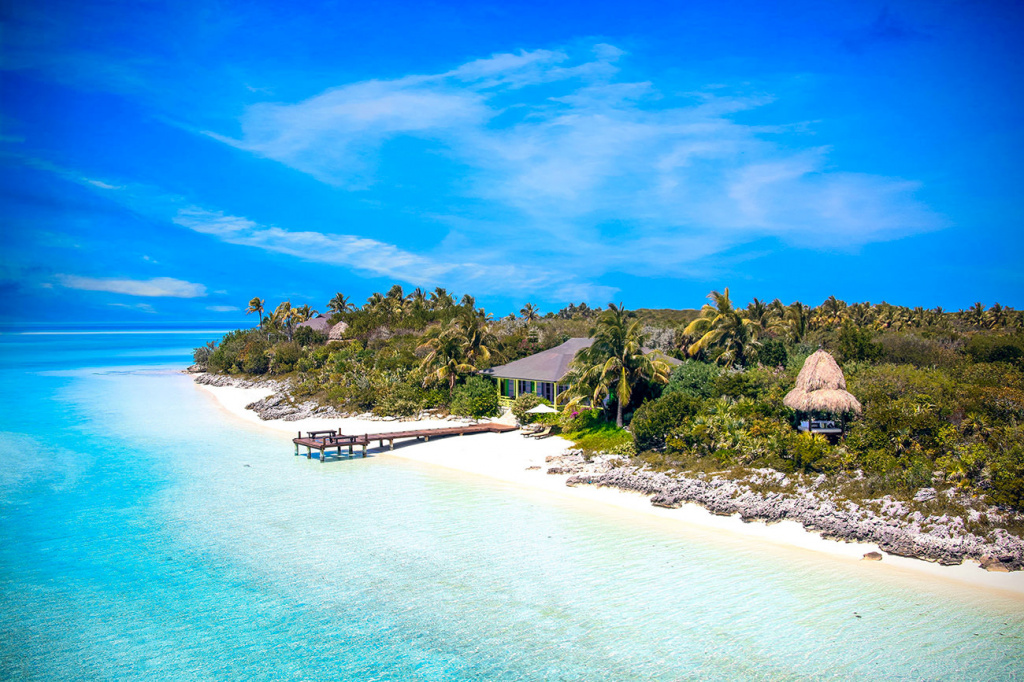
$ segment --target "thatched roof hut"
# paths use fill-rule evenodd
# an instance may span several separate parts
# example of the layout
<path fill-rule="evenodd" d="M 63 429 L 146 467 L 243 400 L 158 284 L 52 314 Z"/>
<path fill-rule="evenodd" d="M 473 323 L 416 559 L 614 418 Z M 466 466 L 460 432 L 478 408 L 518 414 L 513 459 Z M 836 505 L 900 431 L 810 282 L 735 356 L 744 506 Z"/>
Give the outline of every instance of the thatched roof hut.
<path fill-rule="evenodd" d="M 347 322 L 342 321 L 332 326 L 329 332 L 329 340 L 334 341 L 343 340 L 345 332 L 349 326 Z"/>
<path fill-rule="evenodd" d="M 795 388 L 784 397 L 783 404 L 792 409 L 803 412 L 824 412 L 836 414 L 852 413 L 861 414 L 862 407 L 858 400 L 846 390 L 845 378 L 841 369 L 829 353 L 820 349 L 807 358 L 797 378 Z"/>
<path fill-rule="evenodd" d="M 317 314 L 317 316 L 304 321 L 297 325 L 298 328 L 304 327 L 308 327 L 322 334 L 327 334 L 330 327 L 327 316 Z"/>

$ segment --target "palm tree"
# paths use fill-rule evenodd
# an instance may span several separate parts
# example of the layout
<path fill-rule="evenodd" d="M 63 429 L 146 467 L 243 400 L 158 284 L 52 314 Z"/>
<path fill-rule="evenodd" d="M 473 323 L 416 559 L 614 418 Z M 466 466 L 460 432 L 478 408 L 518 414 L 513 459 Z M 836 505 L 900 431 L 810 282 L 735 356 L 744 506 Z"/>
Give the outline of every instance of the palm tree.
<path fill-rule="evenodd" d="M 781 315 L 777 313 L 773 304 L 768 304 L 756 298 L 747 306 L 747 317 L 759 327 L 761 332 L 769 332 L 773 331 L 779 327 L 781 323 Z"/>
<path fill-rule="evenodd" d="M 845 310 L 848 306 L 844 301 L 837 299 L 833 294 L 818 308 L 818 316 L 822 324 L 831 327 L 838 327 L 845 318 Z"/>
<path fill-rule="evenodd" d="M 796 301 L 787 307 L 784 318 L 788 331 L 794 342 L 800 343 L 805 336 L 810 318 L 810 308 L 799 301 Z"/>
<path fill-rule="evenodd" d="M 427 306 L 427 297 L 424 291 L 420 287 L 416 287 L 409 295 L 408 298 L 411 303 L 414 310 L 424 310 Z"/>
<path fill-rule="evenodd" d="M 996 329 L 1004 326 L 1007 318 L 1007 311 L 1002 305 L 996 302 L 991 307 L 985 315 L 985 319 L 986 325 L 991 329 Z"/>
<path fill-rule="evenodd" d="M 454 304 L 454 300 L 444 287 L 436 287 L 433 292 L 429 295 L 432 310 L 442 310 L 452 306 Z"/>
<path fill-rule="evenodd" d="M 983 323 L 985 315 L 985 308 L 981 302 L 977 302 L 969 308 L 966 314 L 968 322 L 979 326 Z"/>
<path fill-rule="evenodd" d="M 350 302 L 348 297 L 339 292 L 328 302 L 328 308 L 332 313 L 337 314 L 345 313 L 354 310 L 355 306 Z"/>
<path fill-rule="evenodd" d="M 265 300 L 255 297 L 250 300 L 246 311 L 246 315 L 256 313 L 259 317 L 259 323 L 258 327 L 260 331 L 262 331 L 263 325 L 263 317 L 265 302 Z"/>
<path fill-rule="evenodd" d="M 538 309 L 531 303 L 527 303 L 519 312 L 526 321 L 528 325 L 538 319 L 539 315 Z"/>
<path fill-rule="evenodd" d="M 270 317 L 271 324 L 277 329 L 283 331 L 286 335 L 289 341 L 291 341 L 297 316 L 296 311 L 292 309 L 290 301 L 285 301 L 279 304 Z"/>
<path fill-rule="evenodd" d="M 476 369 L 467 353 L 469 345 L 460 321 L 454 318 L 447 325 L 435 327 L 427 332 L 417 350 L 426 354 L 420 366 L 428 372 L 424 380 L 425 386 L 431 378 L 448 383 L 450 394 L 453 390 L 455 382 L 459 375 L 473 373 Z"/>
<path fill-rule="evenodd" d="M 300 323 L 306 321 L 319 314 L 319 311 L 313 309 L 307 304 L 293 309 L 293 314 L 297 322 Z"/>
<path fill-rule="evenodd" d="M 688 354 L 693 355 L 709 349 L 722 349 L 717 360 L 725 365 L 744 364 L 755 355 L 760 344 L 757 339 L 758 326 L 734 307 L 729 297 L 729 289 L 725 288 L 724 294 L 713 290 L 707 297 L 714 305 L 704 304 L 698 317 L 685 328 L 684 333 L 691 335 L 701 334 L 699 339 L 689 347 Z"/>
<path fill-rule="evenodd" d="M 467 293 L 462 297 L 461 304 L 464 307 L 472 311 L 475 307 L 475 297 L 474 297 Z"/>
<path fill-rule="evenodd" d="M 846 318 L 859 327 L 867 327 L 873 323 L 875 315 L 875 311 L 869 301 L 860 303 L 852 303 L 846 310 Z"/>
<path fill-rule="evenodd" d="M 596 404 L 606 396 L 615 396 L 617 404 L 616 426 L 623 428 L 623 408 L 629 403 L 634 389 L 643 381 L 667 383 L 670 370 L 666 362 L 650 358 L 643 350 L 644 336 L 642 332 L 642 322 L 638 320 L 630 322 L 622 305 L 609 304 L 608 309 L 601 313 L 592 334 L 594 341 L 590 347 L 580 351 L 572 363 L 575 370 L 576 383 L 571 385 L 570 392 L 574 397 L 570 404 L 575 404 L 585 397 L 589 398 Z"/>
<path fill-rule="evenodd" d="M 481 309 L 480 314 L 466 315 L 461 321 L 462 334 L 466 344 L 466 355 L 470 363 L 476 365 L 490 360 L 492 353 L 498 344 L 498 339 L 491 325 L 491 315 L 482 313 Z"/>
<path fill-rule="evenodd" d="M 379 312 L 385 300 L 384 296 L 378 292 L 374 292 L 367 300 L 367 301 L 364 305 L 364 310 L 368 312 Z"/>

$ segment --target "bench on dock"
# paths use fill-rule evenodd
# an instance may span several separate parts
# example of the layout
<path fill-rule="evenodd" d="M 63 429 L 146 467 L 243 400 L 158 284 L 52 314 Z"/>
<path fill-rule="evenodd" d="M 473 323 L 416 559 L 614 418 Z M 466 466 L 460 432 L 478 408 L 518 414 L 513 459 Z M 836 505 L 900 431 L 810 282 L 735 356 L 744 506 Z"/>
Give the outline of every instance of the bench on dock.
<path fill-rule="evenodd" d="M 380 447 L 384 448 L 384 442 L 388 440 L 391 451 L 394 449 L 394 441 L 398 439 L 422 439 L 427 442 L 433 437 L 439 437 L 480 433 L 501 433 L 515 430 L 518 427 L 492 422 L 448 427 L 410 430 L 358 435 L 345 435 L 333 430 L 317 431 L 309 431 L 305 438 L 300 431 L 298 437 L 293 439 L 295 446 L 295 454 L 299 455 L 299 447 L 307 447 L 307 458 L 312 458 L 312 450 L 319 450 L 321 462 L 325 461 L 328 450 L 335 449 L 334 456 L 340 457 L 343 446 L 348 448 L 349 457 L 353 457 L 355 445 L 362 446 L 362 456 L 366 456 L 367 448 L 372 441 L 378 441 Z"/>

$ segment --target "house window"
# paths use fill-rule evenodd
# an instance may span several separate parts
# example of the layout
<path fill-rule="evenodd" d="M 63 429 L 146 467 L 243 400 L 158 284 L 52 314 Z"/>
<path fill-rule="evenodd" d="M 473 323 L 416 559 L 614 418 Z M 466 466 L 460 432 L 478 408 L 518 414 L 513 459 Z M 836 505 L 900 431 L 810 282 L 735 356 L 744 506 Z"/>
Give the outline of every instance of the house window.
<path fill-rule="evenodd" d="M 538 393 L 541 397 L 551 402 L 554 402 L 554 384 L 550 382 L 540 382 Z"/>
<path fill-rule="evenodd" d="M 518 385 L 518 391 L 519 395 L 526 393 L 530 393 L 534 392 L 534 382 L 523 380 L 519 380 Z"/>

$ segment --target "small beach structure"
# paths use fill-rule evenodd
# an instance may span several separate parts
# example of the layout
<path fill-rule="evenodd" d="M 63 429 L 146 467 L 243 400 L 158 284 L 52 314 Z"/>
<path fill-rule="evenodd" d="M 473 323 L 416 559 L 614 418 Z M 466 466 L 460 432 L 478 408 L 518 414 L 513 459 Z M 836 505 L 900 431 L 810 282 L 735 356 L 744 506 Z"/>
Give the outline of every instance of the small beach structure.
<path fill-rule="evenodd" d="M 822 414 L 840 418 L 849 415 L 860 415 L 863 408 L 856 398 L 846 390 L 845 378 L 841 369 L 831 355 L 823 350 L 818 350 L 807 358 L 797 378 L 795 387 L 784 397 L 783 404 L 799 413 L 808 414 L 808 420 L 800 422 L 799 430 L 814 433 L 823 433 L 827 435 L 838 435 L 844 432 L 844 422 L 833 419 L 823 420 L 813 420 L 813 416 Z"/>
<path fill-rule="evenodd" d="M 347 448 L 349 457 L 353 456 L 355 447 L 360 446 L 363 458 L 367 453 L 367 449 L 373 441 L 378 441 L 381 449 L 385 446 L 383 442 L 388 441 L 390 450 L 394 450 L 394 441 L 398 439 L 413 439 L 427 441 L 433 438 L 457 435 L 461 436 L 479 433 L 502 433 L 516 430 L 517 426 L 496 422 L 485 422 L 475 424 L 436 428 L 430 428 L 357 435 L 345 435 L 336 430 L 309 431 L 304 438 L 300 431 L 297 438 L 291 439 L 295 446 L 295 454 L 300 455 L 300 446 L 307 449 L 307 458 L 311 458 L 313 449 L 318 451 L 320 461 L 324 462 L 328 456 L 341 458 L 343 448 Z"/>
<path fill-rule="evenodd" d="M 297 327 L 307 327 L 325 335 L 326 335 L 330 332 L 331 328 L 327 317 L 319 313 L 318 315 L 298 324 Z"/>
<path fill-rule="evenodd" d="M 526 393 L 534 393 L 559 408 L 558 396 L 568 388 L 562 381 L 568 373 L 570 364 L 580 350 L 590 347 L 593 343 L 594 338 L 572 338 L 558 346 L 512 362 L 480 371 L 479 374 L 496 378 L 499 404 L 505 407 L 510 407 L 517 397 Z M 659 350 L 644 347 L 644 354 L 658 354 L 658 359 L 674 365 L 680 364 L 680 360 L 667 356 Z"/>
<path fill-rule="evenodd" d="M 331 327 L 328 336 L 329 340 L 334 341 L 339 341 L 343 339 L 345 333 L 349 326 L 347 322 L 341 321 Z"/>

